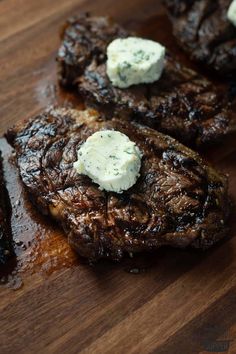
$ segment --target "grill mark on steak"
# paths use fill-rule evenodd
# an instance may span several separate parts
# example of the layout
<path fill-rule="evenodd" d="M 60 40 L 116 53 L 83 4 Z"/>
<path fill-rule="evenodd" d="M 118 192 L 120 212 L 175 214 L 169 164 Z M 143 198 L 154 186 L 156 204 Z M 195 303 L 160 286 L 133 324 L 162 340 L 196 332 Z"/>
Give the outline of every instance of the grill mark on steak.
<path fill-rule="evenodd" d="M 159 81 L 151 84 L 144 84 L 136 85 L 126 89 L 115 88 L 110 82 L 106 73 L 106 47 L 114 39 L 118 37 L 126 37 L 131 34 L 118 25 L 112 23 L 108 18 L 95 18 L 88 15 L 69 20 L 64 27 L 61 37 L 62 43 L 57 56 L 59 75 L 59 80 L 62 85 L 75 87 L 88 104 L 104 112 L 107 118 L 111 118 L 115 116 L 133 120 L 174 137 L 190 146 L 194 147 L 218 140 L 235 128 L 235 123 L 229 113 L 229 109 L 226 97 L 216 90 L 210 82 L 195 72 L 181 65 L 168 53 L 166 57 L 166 65 L 162 76 Z M 95 53 L 99 52 L 99 56 Z"/>
<path fill-rule="evenodd" d="M 61 62 L 61 80 L 64 85 L 71 85 L 78 76 L 82 74 L 85 69 L 94 58 L 99 63 L 104 62 L 107 43 L 113 40 L 118 35 L 120 38 L 127 37 L 127 32 L 117 25 L 112 23 L 108 18 L 102 17 L 97 17 L 95 22 L 87 14 L 81 16 L 81 19 L 87 19 L 81 23 L 74 18 L 69 19 L 62 29 L 61 36 L 65 36 L 68 40 L 63 47 L 60 48 L 58 55 L 65 58 L 65 62 Z M 80 56 L 74 55 L 79 52 Z"/>
<path fill-rule="evenodd" d="M 217 0 L 213 2 L 210 0 L 192 0 L 190 5 L 188 0 L 163 0 L 169 12 L 170 18 L 173 24 L 173 32 L 180 44 L 191 56 L 195 60 L 214 70 L 221 75 L 233 78 L 236 72 L 236 29 L 227 18 L 227 12 L 232 0 Z"/>
<path fill-rule="evenodd" d="M 121 258 L 125 252 L 134 252 L 155 249 L 163 245 L 169 245 L 177 247 L 194 247 L 207 248 L 225 236 L 227 229 L 225 225 L 229 210 L 227 190 L 227 179 L 205 164 L 198 154 L 185 147 L 173 139 L 147 127 L 142 126 L 137 123 L 115 118 L 106 121 L 99 113 L 90 110 L 80 111 L 62 108 L 48 110 L 35 118 L 8 131 L 7 138 L 15 149 L 21 178 L 36 207 L 45 214 L 49 214 L 60 223 L 68 237 L 69 243 L 83 256 L 93 260 L 105 257 L 117 260 Z M 115 129 L 125 134 L 138 145 L 143 154 L 140 177 L 134 186 L 121 194 L 103 191 L 86 176 L 78 175 L 72 165 L 77 159 L 77 149 L 93 132 L 104 129 Z"/>
<path fill-rule="evenodd" d="M 9 198 L 5 184 L 3 173 L 3 169 L 1 151 L 0 154 L 0 267 L 6 263 L 9 258 L 13 255 L 12 239 L 11 228 L 11 206 Z"/>

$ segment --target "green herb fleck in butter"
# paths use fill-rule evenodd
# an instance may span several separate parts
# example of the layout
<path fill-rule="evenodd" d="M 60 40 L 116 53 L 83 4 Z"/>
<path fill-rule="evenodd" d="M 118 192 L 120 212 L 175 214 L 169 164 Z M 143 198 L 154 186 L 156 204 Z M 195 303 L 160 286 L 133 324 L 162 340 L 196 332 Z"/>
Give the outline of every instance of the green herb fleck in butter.
<path fill-rule="evenodd" d="M 120 38 L 116 39 L 110 43 L 107 49 L 107 74 L 113 85 L 122 88 L 126 88 L 132 85 L 143 83 L 151 83 L 158 80 L 161 76 L 164 68 L 165 48 L 157 42 L 136 37 L 129 37 L 124 39 Z"/>
<path fill-rule="evenodd" d="M 138 178 L 141 165 L 141 159 L 142 155 L 139 149 L 134 142 L 133 142 L 124 134 L 117 131 L 109 130 L 97 132 L 90 136 L 82 145 L 78 151 L 78 160 L 74 163 L 74 167 L 78 173 L 89 176 L 93 181 L 99 185 L 100 189 L 120 193 L 128 189 L 135 184 Z"/>

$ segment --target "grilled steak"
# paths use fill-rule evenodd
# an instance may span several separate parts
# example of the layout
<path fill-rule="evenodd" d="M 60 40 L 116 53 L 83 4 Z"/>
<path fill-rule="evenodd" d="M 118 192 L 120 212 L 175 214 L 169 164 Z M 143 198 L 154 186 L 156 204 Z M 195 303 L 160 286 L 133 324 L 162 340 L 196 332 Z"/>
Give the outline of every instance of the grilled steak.
<path fill-rule="evenodd" d="M 229 75 L 233 78 L 236 73 L 236 29 L 227 18 L 227 12 L 232 0 L 165 0 L 173 25 L 174 34 L 185 50 L 191 55 L 192 59 L 196 60 L 213 69 L 222 75 Z"/>
<path fill-rule="evenodd" d="M 11 232 L 11 223 L 10 219 L 11 213 L 11 208 L 9 199 L 7 191 L 5 185 L 3 174 L 2 160 L 1 153 L 0 154 L 0 266 L 4 264 L 5 264 L 8 259 L 12 255 Z"/>
<path fill-rule="evenodd" d="M 104 257 L 119 260 L 125 252 L 135 252 L 155 249 L 163 245 L 169 245 L 183 248 L 189 246 L 197 248 L 208 248 L 225 236 L 229 205 L 228 200 L 226 178 L 204 163 L 200 156 L 173 139 L 147 127 L 120 119 L 105 120 L 95 111 L 79 111 L 63 108 L 55 108 L 45 112 L 26 123 L 8 131 L 7 138 L 15 149 L 21 178 L 35 205 L 43 214 L 49 214 L 59 222 L 68 236 L 69 243 L 83 256 L 93 260 Z M 103 191 L 86 176 L 78 174 L 72 165 L 77 159 L 77 149 L 94 131 L 112 129 L 122 132 L 135 142 L 143 154 L 140 177 L 134 186 L 121 194 Z"/>
<path fill-rule="evenodd" d="M 59 80 L 63 86 L 74 86 L 89 104 L 106 112 L 106 117 L 121 116 L 138 122 L 176 138 L 187 145 L 196 146 L 217 140 L 233 129 L 233 125 L 225 99 L 213 86 L 210 82 L 195 72 L 182 66 L 169 54 L 167 55 L 165 71 L 159 81 L 151 84 L 141 84 L 125 89 L 114 88 L 106 75 L 106 47 L 114 38 L 127 36 L 131 34 L 104 18 L 91 18 L 87 16 L 83 16 L 76 19 L 68 21 L 62 32 L 62 44 L 59 50 L 57 58 L 59 69 Z"/>

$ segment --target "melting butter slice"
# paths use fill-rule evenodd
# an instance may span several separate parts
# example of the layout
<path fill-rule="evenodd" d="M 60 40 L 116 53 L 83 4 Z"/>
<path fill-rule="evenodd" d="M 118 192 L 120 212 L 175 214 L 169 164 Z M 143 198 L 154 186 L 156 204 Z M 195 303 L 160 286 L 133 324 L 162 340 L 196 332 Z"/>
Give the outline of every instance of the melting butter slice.
<path fill-rule="evenodd" d="M 138 178 L 141 165 L 141 159 L 142 155 L 139 149 L 134 142 L 133 142 L 124 134 L 117 131 L 109 130 L 99 131 L 90 136 L 82 145 L 78 151 L 78 160 L 74 163 L 74 167 L 78 173 L 89 176 L 93 181 L 99 185 L 100 189 L 120 193 L 123 191 L 128 189 L 135 184 Z"/>
<path fill-rule="evenodd" d="M 231 23 L 235 26 L 236 26 L 236 0 L 233 0 L 228 10 L 227 17 Z"/>
<path fill-rule="evenodd" d="M 133 85 L 144 83 L 151 83 L 157 81 L 161 76 L 164 67 L 165 51 L 165 47 L 154 41 L 135 37 L 129 37 L 124 39 L 120 38 L 116 39 L 110 43 L 107 49 L 107 75 L 114 86 L 121 88 L 126 88 Z"/>

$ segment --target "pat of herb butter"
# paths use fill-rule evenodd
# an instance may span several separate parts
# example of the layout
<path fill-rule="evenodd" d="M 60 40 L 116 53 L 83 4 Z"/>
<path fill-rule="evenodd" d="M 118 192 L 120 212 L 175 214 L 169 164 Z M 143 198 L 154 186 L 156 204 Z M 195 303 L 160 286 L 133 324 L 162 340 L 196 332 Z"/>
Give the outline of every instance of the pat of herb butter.
<path fill-rule="evenodd" d="M 154 41 L 135 37 L 129 37 L 127 38 L 120 38 L 116 39 L 110 43 L 107 49 L 107 75 L 114 86 L 121 88 L 126 88 L 133 85 L 144 83 L 151 83 L 157 81 L 161 76 L 164 67 L 165 51 L 165 47 Z"/>
<path fill-rule="evenodd" d="M 78 160 L 74 163 L 74 167 L 78 173 L 89 176 L 93 181 L 99 185 L 100 189 L 120 193 L 128 189 L 135 184 L 139 176 L 139 172 L 141 165 L 141 159 L 142 155 L 139 149 L 134 142 L 133 142 L 124 134 L 117 131 L 109 130 L 99 131 L 90 136 L 80 147 L 77 154 Z"/>
<path fill-rule="evenodd" d="M 227 15 L 228 20 L 235 26 L 236 26 L 236 0 L 233 0 L 228 10 Z"/>

